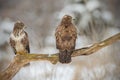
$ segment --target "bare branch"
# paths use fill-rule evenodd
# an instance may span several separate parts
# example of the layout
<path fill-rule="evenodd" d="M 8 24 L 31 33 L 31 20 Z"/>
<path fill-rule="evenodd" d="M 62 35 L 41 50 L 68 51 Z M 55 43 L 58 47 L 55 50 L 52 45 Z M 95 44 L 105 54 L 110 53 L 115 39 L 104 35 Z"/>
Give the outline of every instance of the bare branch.
<path fill-rule="evenodd" d="M 21 68 L 22 67 L 26 64 L 32 61 L 45 60 L 47 60 L 54 64 L 56 64 L 58 61 L 58 53 L 54 54 L 50 54 L 52 55 L 46 54 L 32 54 L 20 55 L 16 55 L 13 60 L 10 64 L 8 68 L 2 72 L 0 74 L 0 80 L 11 80 L 15 75 Z M 92 46 L 79 49 L 75 50 L 72 55 L 72 57 L 84 55 L 88 55 L 92 54 L 97 51 L 100 50 L 100 49 L 105 47 L 117 41 L 118 40 L 120 40 L 120 33 L 117 34 L 105 40 L 98 43 L 93 44 Z"/>
<path fill-rule="evenodd" d="M 76 56 L 85 55 L 89 55 L 99 50 L 100 49 L 105 47 L 119 40 L 120 40 L 120 33 L 117 34 L 105 40 L 98 43 L 96 43 L 89 47 L 79 49 L 74 51 L 74 54 L 71 56 Z"/>

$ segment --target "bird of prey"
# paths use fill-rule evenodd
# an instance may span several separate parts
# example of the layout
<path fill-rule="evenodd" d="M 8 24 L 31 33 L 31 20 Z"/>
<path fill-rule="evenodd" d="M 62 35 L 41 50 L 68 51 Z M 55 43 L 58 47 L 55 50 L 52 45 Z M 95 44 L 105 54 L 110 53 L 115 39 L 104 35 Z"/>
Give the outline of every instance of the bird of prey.
<path fill-rule="evenodd" d="M 19 21 L 15 23 L 14 26 L 13 31 L 10 36 L 10 44 L 13 49 L 15 54 L 18 54 L 23 55 L 25 53 L 30 53 L 29 42 L 28 35 L 24 30 L 25 26 L 24 23 L 23 23 Z"/>
<path fill-rule="evenodd" d="M 73 52 L 74 48 L 75 49 L 77 34 L 77 30 L 75 26 L 73 25 L 72 21 L 72 17 L 68 15 L 64 15 L 61 22 L 56 29 L 55 35 L 56 39 L 56 48 L 59 49 L 59 61 L 62 63 L 70 63 L 71 61 L 71 55 Z"/>

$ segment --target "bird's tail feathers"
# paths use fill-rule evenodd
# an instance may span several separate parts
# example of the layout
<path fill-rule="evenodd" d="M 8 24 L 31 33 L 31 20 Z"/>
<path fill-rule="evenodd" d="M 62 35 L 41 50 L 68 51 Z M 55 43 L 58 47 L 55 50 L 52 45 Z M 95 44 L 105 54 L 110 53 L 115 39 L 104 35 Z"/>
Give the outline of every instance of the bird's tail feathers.
<path fill-rule="evenodd" d="M 71 61 L 71 57 L 72 51 L 71 51 L 63 50 L 65 51 L 60 51 L 59 56 L 59 61 L 62 63 L 70 63 Z"/>

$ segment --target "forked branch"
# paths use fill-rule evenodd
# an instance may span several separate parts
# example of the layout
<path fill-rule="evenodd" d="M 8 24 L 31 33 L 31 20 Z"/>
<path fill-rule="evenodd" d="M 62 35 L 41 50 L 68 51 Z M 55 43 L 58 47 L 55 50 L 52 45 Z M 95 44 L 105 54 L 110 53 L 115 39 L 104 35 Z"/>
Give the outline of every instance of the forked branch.
<path fill-rule="evenodd" d="M 46 54 L 32 54 L 20 55 L 16 55 L 13 60 L 10 64 L 7 69 L 6 69 L 2 72 L 0 74 L 0 80 L 11 80 L 20 69 L 26 64 L 32 61 L 36 61 L 40 60 L 38 61 L 43 60 L 41 61 L 46 60 L 47 60 L 54 64 L 56 64 L 58 61 L 58 53 L 54 53 L 56 54 L 50 54 L 52 55 Z M 88 55 L 92 54 L 97 51 L 100 50 L 100 49 L 105 47 L 119 40 L 120 40 L 120 33 L 117 34 L 105 40 L 98 43 L 93 44 L 92 46 L 79 49 L 77 49 L 73 52 L 72 57 L 84 55 Z"/>

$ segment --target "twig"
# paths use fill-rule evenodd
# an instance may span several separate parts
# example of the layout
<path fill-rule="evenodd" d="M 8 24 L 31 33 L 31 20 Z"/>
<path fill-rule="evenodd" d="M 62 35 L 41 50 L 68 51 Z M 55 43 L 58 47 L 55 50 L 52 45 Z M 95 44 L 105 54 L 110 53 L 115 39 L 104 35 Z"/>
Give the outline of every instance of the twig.
<path fill-rule="evenodd" d="M 32 61 L 36 61 L 40 60 L 38 61 L 43 60 L 47 60 L 54 64 L 56 64 L 58 61 L 58 53 L 54 54 L 50 54 L 52 55 L 46 54 L 32 54 L 20 55 L 16 55 L 13 60 L 10 64 L 9 67 L 2 72 L 0 74 L 0 80 L 11 80 L 22 67 L 26 64 Z M 117 34 L 105 40 L 98 43 L 96 43 L 89 47 L 78 49 L 73 52 L 72 57 L 84 55 L 88 55 L 92 54 L 97 51 L 104 47 L 105 47 L 117 41 L 118 40 L 120 40 L 120 33 Z"/>

